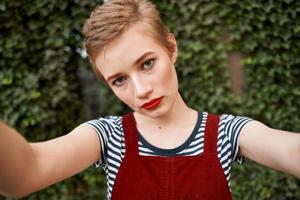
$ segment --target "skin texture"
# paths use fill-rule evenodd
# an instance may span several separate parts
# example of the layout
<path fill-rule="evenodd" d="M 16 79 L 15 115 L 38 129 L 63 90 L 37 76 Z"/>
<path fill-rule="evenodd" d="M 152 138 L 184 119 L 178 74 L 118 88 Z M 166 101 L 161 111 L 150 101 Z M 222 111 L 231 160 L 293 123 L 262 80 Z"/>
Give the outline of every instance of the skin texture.
<path fill-rule="evenodd" d="M 96 65 L 99 70 L 117 97 L 135 111 L 151 118 L 161 118 L 169 114 L 170 110 L 174 110 L 174 104 L 184 104 L 184 102 L 179 98 L 178 83 L 174 65 L 177 54 L 175 38 L 170 34 L 169 40 L 173 43 L 173 51 L 169 54 L 168 50 L 158 43 L 150 36 L 143 32 L 141 25 L 133 25 L 127 32 L 114 40 L 108 45 L 104 52 L 101 52 L 96 58 Z M 158 109 L 148 111 L 142 108 L 142 105 L 150 100 L 159 97 L 163 97 L 162 102 Z M 122 84 L 117 85 L 113 83 L 117 79 L 118 83 L 122 82 Z M 117 76 L 111 79 L 108 77 L 118 74 Z M 141 58 L 140 62 L 134 63 Z"/>
<path fill-rule="evenodd" d="M 176 147 L 183 143 L 190 135 L 197 119 L 197 112 L 187 106 L 179 94 L 177 77 L 174 65 L 177 57 L 176 41 L 173 35 L 169 33 L 168 40 L 172 45 L 168 50 L 148 34 L 141 25 L 137 24 L 131 27 L 107 46 L 96 58 L 96 65 L 117 97 L 135 111 L 134 115 L 137 123 L 137 127 L 145 139 L 155 146 L 167 149 Z M 100 142 L 94 129 L 85 125 L 80 125 L 67 135 L 48 141 L 37 143 L 29 143 L 14 130 L 0 122 L 0 193 L 9 196 L 21 197 L 56 183 L 82 171 L 97 161 L 101 154 Z M 238 139 L 239 153 L 261 164 L 293 175 L 300 178 L 300 134 L 277 130 L 268 127 L 257 121 L 251 121 L 244 126 Z M 151 110 L 142 107 L 145 103 L 162 96 L 161 102 Z"/>
<path fill-rule="evenodd" d="M 257 121 L 253 121 L 246 124 L 241 131 L 240 135 L 238 139 L 238 143 L 240 148 L 240 154 L 260 164 L 271 168 L 277 170 L 287 173 L 296 177 L 300 178 L 300 134 L 286 131 L 278 130 L 269 127 Z"/>
<path fill-rule="evenodd" d="M 137 127 L 142 135 L 151 143 L 156 146 L 164 148 L 173 148 L 183 143 L 191 133 L 197 119 L 197 112 L 187 106 L 180 96 L 178 89 L 178 82 L 174 64 L 176 63 L 177 52 L 176 41 L 173 35 L 169 33 L 168 40 L 171 45 L 170 49 L 166 49 L 163 45 L 154 40 L 152 36 L 144 32 L 142 25 L 136 24 L 119 37 L 112 41 L 107 47 L 104 52 L 100 52 L 96 59 L 96 65 L 111 88 L 117 97 L 135 111 L 134 113 L 137 123 Z M 149 110 L 142 107 L 145 103 L 157 98 L 162 98 L 160 104 L 153 109 Z M 156 130 L 153 134 L 153 129 Z"/>
<path fill-rule="evenodd" d="M 78 173 L 93 164 L 99 158 L 100 148 L 98 137 L 94 130 L 90 127 L 81 125 L 76 128 L 68 134 L 51 140 L 37 143 L 29 143 L 16 131 L 5 125 L 4 123 L 0 122 L 0 194 L 11 197 L 16 197 L 18 198 L 26 196 L 31 193 L 42 189 Z"/>

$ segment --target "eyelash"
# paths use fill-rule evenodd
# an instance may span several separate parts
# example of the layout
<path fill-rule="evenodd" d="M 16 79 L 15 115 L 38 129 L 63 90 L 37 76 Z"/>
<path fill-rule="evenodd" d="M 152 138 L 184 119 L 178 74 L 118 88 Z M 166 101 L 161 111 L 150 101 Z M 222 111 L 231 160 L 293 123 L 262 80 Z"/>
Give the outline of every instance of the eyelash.
<path fill-rule="evenodd" d="M 155 62 L 156 59 L 154 58 L 150 58 L 152 59 L 149 59 L 143 62 L 141 67 L 142 67 L 143 70 L 150 70 L 153 66 Z M 123 76 L 116 78 L 112 83 L 112 85 L 114 85 L 118 87 L 122 86 L 124 81 L 121 83 L 117 83 L 118 81 L 122 79 L 127 79 Z M 151 63 L 151 65 L 146 67 L 145 66 L 148 62 L 148 65 L 150 61 Z"/>
<path fill-rule="evenodd" d="M 149 59 L 144 62 L 143 61 L 142 68 L 146 68 L 145 67 L 146 64 L 147 63 L 152 62 L 150 66 L 148 66 L 149 68 L 146 67 L 147 69 L 145 70 L 148 70 L 152 68 L 155 62 L 155 58 L 150 58 L 152 59 Z"/>
<path fill-rule="evenodd" d="M 117 87 L 122 86 L 122 85 L 124 81 L 121 83 L 117 83 L 118 81 L 122 79 L 127 79 L 123 76 L 116 78 L 112 83 L 112 85 L 117 86 Z"/>

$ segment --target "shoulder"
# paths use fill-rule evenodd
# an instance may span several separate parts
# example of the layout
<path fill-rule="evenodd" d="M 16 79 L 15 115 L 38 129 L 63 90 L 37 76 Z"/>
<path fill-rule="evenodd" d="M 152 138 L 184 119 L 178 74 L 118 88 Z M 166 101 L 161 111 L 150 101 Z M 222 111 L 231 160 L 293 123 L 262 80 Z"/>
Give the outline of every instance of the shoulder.
<path fill-rule="evenodd" d="M 102 131 L 109 132 L 113 132 L 114 130 L 118 130 L 122 129 L 122 116 L 105 116 L 107 117 L 103 117 L 95 119 L 90 120 L 84 123 L 83 124 L 87 125 L 93 128 L 98 132 L 104 132 Z"/>
<path fill-rule="evenodd" d="M 243 123 L 245 121 L 251 121 L 252 119 L 248 117 L 244 116 L 235 115 L 229 114 L 221 114 L 220 116 L 219 114 L 220 120 L 220 124 L 228 124 Z"/>
<path fill-rule="evenodd" d="M 93 129 L 98 135 L 100 143 L 101 151 L 101 156 L 100 158 L 95 164 L 96 167 L 102 166 L 104 167 L 107 162 L 107 155 L 108 147 L 109 143 L 113 142 L 115 146 L 120 146 L 122 141 L 123 135 L 122 120 L 122 116 L 105 116 L 107 117 L 103 117 L 95 119 L 90 120 L 84 123 L 83 122 L 83 126 L 89 127 Z"/>
<path fill-rule="evenodd" d="M 245 124 L 252 120 L 252 119 L 248 117 L 235 115 L 227 114 L 221 114 L 220 117 L 219 128 L 219 132 L 224 132 L 225 134 L 231 138 L 235 135 L 238 135 L 241 130 Z"/>
<path fill-rule="evenodd" d="M 221 114 L 217 116 L 219 116 L 218 137 L 218 149 L 222 155 L 225 154 L 231 158 L 230 161 L 237 161 L 238 163 L 242 163 L 244 162 L 244 158 L 239 156 L 238 157 L 239 151 L 238 139 L 242 129 L 248 122 L 253 121 L 252 119 L 248 117 L 229 114 Z M 208 113 L 204 113 L 204 120 L 207 119 Z"/>
<path fill-rule="evenodd" d="M 212 114 L 219 117 L 219 131 L 225 131 L 223 130 L 224 128 L 226 129 L 238 126 L 242 126 L 248 122 L 253 120 L 250 118 L 245 116 L 241 116 L 229 114 Z M 208 115 L 213 113 L 203 112 L 202 111 L 203 122 L 205 123 L 207 120 Z"/>

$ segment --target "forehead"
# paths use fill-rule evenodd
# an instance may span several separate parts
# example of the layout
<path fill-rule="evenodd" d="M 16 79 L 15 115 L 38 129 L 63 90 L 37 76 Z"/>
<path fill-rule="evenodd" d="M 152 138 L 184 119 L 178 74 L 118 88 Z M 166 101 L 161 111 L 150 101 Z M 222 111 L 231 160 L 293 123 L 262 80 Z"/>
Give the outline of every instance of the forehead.
<path fill-rule="evenodd" d="M 95 59 L 95 63 L 98 69 L 105 78 L 110 75 L 119 71 L 121 67 L 129 67 L 142 55 L 147 52 L 153 52 L 159 54 L 165 52 L 164 46 L 155 39 L 152 35 L 147 32 L 146 28 L 141 25 L 137 24 L 132 26 L 118 37 L 113 40 L 97 55 Z"/>

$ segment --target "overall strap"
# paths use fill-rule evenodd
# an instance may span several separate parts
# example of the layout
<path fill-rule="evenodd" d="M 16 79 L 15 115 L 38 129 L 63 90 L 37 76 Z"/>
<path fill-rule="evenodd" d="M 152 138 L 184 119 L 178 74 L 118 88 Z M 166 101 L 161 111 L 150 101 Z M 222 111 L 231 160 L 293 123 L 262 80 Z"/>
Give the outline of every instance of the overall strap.
<path fill-rule="evenodd" d="M 124 135 L 125 141 L 125 155 L 128 154 L 133 154 L 138 155 L 138 135 L 136 126 L 136 122 L 134 118 L 133 114 L 132 112 L 122 116 L 122 122 Z"/>
<path fill-rule="evenodd" d="M 217 140 L 218 134 L 219 120 L 219 116 L 212 114 L 208 113 L 208 115 L 205 128 L 204 145 L 204 152 L 205 154 L 210 153 L 217 153 Z"/>

